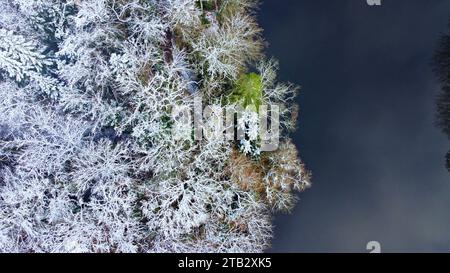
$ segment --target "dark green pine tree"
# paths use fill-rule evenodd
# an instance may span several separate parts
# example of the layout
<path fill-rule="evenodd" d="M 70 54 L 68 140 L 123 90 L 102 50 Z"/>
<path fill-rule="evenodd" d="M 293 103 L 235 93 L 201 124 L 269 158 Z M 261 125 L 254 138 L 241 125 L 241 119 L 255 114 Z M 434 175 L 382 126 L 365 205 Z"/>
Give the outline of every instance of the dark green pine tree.
<path fill-rule="evenodd" d="M 442 86 L 441 91 L 437 98 L 437 124 L 450 139 L 450 34 L 445 34 L 441 39 L 439 47 L 435 55 L 434 62 L 434 69 L 438 76 Z M 446 157 L 446 162 L 447 168 L 450 172 L 450 150 Z"/>

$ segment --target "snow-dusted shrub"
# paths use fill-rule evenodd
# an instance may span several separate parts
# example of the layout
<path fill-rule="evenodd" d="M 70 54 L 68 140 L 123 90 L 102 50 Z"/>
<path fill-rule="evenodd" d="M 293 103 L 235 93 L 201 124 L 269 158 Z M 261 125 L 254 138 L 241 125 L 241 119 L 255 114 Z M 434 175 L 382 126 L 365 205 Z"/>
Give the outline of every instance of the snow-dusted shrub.
<path fill-rule="evenodd" d="M 296 122 L 296 109 L 293 101 L 296 91 L 294 86 L 276 83 L 276 62 L 263 60 L 261 33 L 253 17 L 255 1 L 246 0 L 3 0 L 0 7 L 0 252 L 260 252 L 269 246 L 272 234 L 271 213 L 292 208 L 295 200 L 294 190 L 300 191 L 309 186 L 309 178 L 288 135 Z M 192 108 L 199 99 L 202 104 L 241 108 L 251 106 L 238 116 L 237 129 L 243 132 L 245 138 L 237 140 L 215 137 L 193 138 L 177 138 L 173 137 L 175 118 L 172 111 L 181 106 Z M 263 141 L 257 131 L 262 105 L 276 105 L 280 107 L 281 136 L 279 149 L 270 152 L 260 148 Z M 217 118 L 204 119 L 204 126 L 218 126 Z M 186 125 L 183 130 L 189 136 L 199 133 Z"/>

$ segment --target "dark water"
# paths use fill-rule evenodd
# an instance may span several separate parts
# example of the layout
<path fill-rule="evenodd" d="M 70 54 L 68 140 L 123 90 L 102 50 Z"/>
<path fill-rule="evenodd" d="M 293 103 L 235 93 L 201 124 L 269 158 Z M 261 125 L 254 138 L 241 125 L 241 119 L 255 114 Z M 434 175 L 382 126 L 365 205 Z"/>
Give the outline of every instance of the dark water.
<path fill-rule="evenodd" d="M 327 251 L 348 252 L 365 252 L 367 242 L 374 240 L 381 242 L 382 251 L 450 251 L 450 174 L 444 168 L 444 157 L 450 143 L 442 133 L 434 127 L 434 100 L 438 90 L 438 85 L 429 65 L 441 32 L 445 32 L 450 16 L 450 0 L 383 0 L 382 7 L 369 7 L 364 0 L 265 0 L 259 12 L 259 21 L 265 30 L 264 35 L 270 45 L 266 53 L 280 60 L 280 80 L 301 84 L 302 91 L 299 101 L 301 107 L 300 130 L 293 136 L 302 156 L 313 174 L 313 188 L 300 195 L 300 201 L 291 215 L 278 215 L 275 220 L 275 235 L 272 252 L 323 252 Z"/>

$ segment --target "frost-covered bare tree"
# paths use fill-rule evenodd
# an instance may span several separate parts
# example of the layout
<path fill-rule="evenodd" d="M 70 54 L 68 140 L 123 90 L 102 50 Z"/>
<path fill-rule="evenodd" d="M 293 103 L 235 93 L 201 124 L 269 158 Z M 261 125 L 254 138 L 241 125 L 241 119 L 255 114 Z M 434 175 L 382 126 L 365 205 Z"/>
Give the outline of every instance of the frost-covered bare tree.
<path fill-rule="evenodd" d="M 252 0 L 1 0 L 0 8 L 0 252 L 260 252 L 269 246 L 272 234 L 271 215 L 277 211 L 288 211 L 295 204 L 295 192 L 309 187 L 309 177 L 288 135 L 296 124 L 295 86 L 276 83 L 277 62 L 263 59 L 261 31 L 253 18 L 256 1 Z M 171 110 L 181 106 L 192 107 L 199 96 L 205 105 L 252 106 L 239 120 L 246 137 L 239 141 L 229 141 L 224 138 L 178 139 L 172 136 L 174 117 Z M 278 150 L 270 152 L 258 149 L 261 141 L 253 129 L 262 104 L 280 104 L 282 134 Z"/>

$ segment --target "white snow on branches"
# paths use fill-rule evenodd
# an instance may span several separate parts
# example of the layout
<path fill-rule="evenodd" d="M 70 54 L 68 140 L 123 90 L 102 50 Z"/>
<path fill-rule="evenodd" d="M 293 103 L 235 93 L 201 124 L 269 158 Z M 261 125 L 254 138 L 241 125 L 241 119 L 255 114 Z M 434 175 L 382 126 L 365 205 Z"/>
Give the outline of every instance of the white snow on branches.
<path fill-rule="evenodd" d="M 283 115 L 290 116 L 296 87 L 275 83 L 276 63 L 255 61 L 261 56 L 261 32 L 252 16 L 255 1 L 169 0 L 4 0 L 0 5 L 0 252 L 260 252 L 269 246 L 272 234 L 271 211 L 289 209 L 295 200 L 292 190 L 302 190 L 309 185 L 307 174 L 297 156 L 295 147 L 284 135 L 281 151 L 266 154 L 258 152 L 252 143 L 258 140 L 258 112 L 247 112 L 239 123 L 247 138 L 242 145 L 219 137 L 177 140 L 172 135 L 174 121 L 171 112 L 175 107 L 193 107 L 195 95 L 203 96 L 203 103 L 223 105 L 240 75 L 245 74 L 249 65 L 257 68 L 262 78 L 261 102 L 286 105 Z M 217 119 L 211 118 L 204 124 L 218 127 Z M 242 183 L 251 177 L 255 183 Z M 189 123 L 184 130 L 189 135 Z"/>

